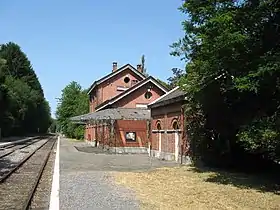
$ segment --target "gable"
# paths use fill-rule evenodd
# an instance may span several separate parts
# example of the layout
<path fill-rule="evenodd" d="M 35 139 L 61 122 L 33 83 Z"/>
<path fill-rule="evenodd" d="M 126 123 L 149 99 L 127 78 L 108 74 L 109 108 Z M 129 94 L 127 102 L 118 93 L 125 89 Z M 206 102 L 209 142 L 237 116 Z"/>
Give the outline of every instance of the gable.
<path fill-rule="evenodd" d="M 147 108 L 149 103 L 157 99 L 166 93 L 166 92 L 161 89 L 153 83 L 149 82 L 144 85 L 138 88 L 134 91 L 129 94 L 125 95 L 125 96 L 114 103 L 111 104 L 111 107 L 114 108 L 122 107 L 123 108 Z"/>
<path fill-rule="evenodd" d="M 89 95 L 96 86 L 101 84 L 116 76 L 124 71 L 129 71 L 134 75 L 138 75 L 136 76 L 142 79 L 142 80 L 146 78 L 146 76 L 142 73 L 140 72 L 131 65 L 130 64 L 126 64 L 115 71 L 96 81 L 91 85 L 88 92 Z"/>
<path fill-rule="evenodd" d="M 143 80 L 143 79 L 129 69 L 127 69 L 112 77 L 110 78 L 104 82 L 100 84 L 97 88 L 102 90 L 101 98 L 100 99 L 102 102 L 112 98 L 120 94 L 124 91 L 135 85 L 139 82 Z"/>
<path fill-rule="evenodd" d="M 147 106 L 150 108 L 158 107 L 160 106 L 164 106 L 171 103 L 175 103 L 179 101 L 184 101 L 185 96 L 185 92 L 180 89 L 178 85 L 177 87 L 176 87 L 168 92 L 167 93 L 156 100 L 152 102 Z"/>
<path fill-rule="evenodd" d="M 152 77 L 151 76 L 143 80 L 135 85 L 128 89 L 116 96 L 106 101 L 105 101 L 96 107 L 96 111 L 98 111 L 107 107 L 114 104 L 124 98 L 126 98 L 128 97 L 138 89 L 144 87 L 142 86 L 149 85 L 150 83 L 151 89 L 155 88 L 160 90 L 162 93 L 162 95 L 166 93 L 168 90 Z M 130 98 L 129 100 L 131 100 Z M 153 100 L 155 100 L 154 98 Z"/>

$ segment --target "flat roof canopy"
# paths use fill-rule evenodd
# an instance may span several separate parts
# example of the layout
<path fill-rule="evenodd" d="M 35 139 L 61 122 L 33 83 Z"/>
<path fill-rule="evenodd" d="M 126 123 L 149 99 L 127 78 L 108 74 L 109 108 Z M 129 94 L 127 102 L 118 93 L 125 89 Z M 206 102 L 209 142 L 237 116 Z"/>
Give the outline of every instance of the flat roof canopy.
<path fill-rule="evenodd" d="M 90 113 L 83 115 L 77 116 L 70 118 L 70 120 L 81 123 L 84 122 L 96 121 L 111 120 L 150 120 L 151 116 L 151 114 L 149 109 L 131 108 L 112 108 L 110 109 L 106 109 L 96 112 Z"/>

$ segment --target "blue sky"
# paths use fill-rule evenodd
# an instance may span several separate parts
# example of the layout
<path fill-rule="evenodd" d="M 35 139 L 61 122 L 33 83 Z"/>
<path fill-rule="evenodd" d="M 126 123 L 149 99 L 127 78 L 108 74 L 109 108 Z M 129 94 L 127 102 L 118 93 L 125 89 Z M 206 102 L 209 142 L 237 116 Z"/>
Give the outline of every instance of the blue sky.
<path fill-rule="evenodd" d="M 76 81 L 81 84 L 83 88 L 88 88 L 93 81 L 111 72 L 113 61 L 117 61 L 119 66 L 129 63 L 135 66 L 140 62 L 141 55 L 145 54 L 148 73 L 165 81 L 172 74 L 171 68 L 175 67 L 184 68 L 184 63 L 179 59 L 169 55 L 171 50 L 169 45 L 183 36 L 181 22 L 185 17 L 177 9 L 183 1 L 177 0 L 144 0 L 140 1 L 132 0 L 83 0 L 79 1 L 53 0 L 44 1 L 32 0 L 25 1 L 21 0 L 0 1 L 0 20 L 1 26 L 0 43 L 11 41 L 19 44 L 30 60 L 44 90 L 45 95 L 50 105 L 54 115 L 57 103 L 55 98 L 60 97 L 61 91 L 69 82 Z"/>

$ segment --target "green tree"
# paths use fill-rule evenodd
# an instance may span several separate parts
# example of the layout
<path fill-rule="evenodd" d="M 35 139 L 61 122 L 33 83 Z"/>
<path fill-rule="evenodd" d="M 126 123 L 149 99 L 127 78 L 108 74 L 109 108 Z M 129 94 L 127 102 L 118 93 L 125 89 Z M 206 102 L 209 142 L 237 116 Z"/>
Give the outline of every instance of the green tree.
<path fill-rule="evenodd" d="M 146 62 L 145 59 L 145 55 L 142 55 L 141 58 L 141 65 L 143 70 L 143 74 L 145 74 L 147 76 L 148 75 L 145 63 Z"/>
<path fill-rule="evenodd" d="M 156 79 L 157 81 L 158 82 L 163 86 L 167 88 L 169 91 L 171 88 L 171 86 L 166 82 L 158 78 Z"/>
<path fill-rule="evenodd" d="M 173 68 L 171 69 L 173 74 L 173 75 L 167 79 L 168 81 L 168 85 L 170 89 L 172 89 L 179 85 L 179 82 L 182 77 L 186 75 L 185 74 L 183 70 L 178 68 Z"/>
<path fill-rule="evenodd" d="M 6 44 L 1 45 L 0 52 L 0 58 L 4 59 L 6 63 L 1 65 L 1 70 L 2 74 L 1 79 L 2 89 L 5 88 L 5 111 L 2 113 L 3 135 L 12 135 L 27 134 L 41 132 L 46 132 L 50 124 L 50 109 L 48 103 L 44 97 L 43 91 L 39 81 L 32 67 L 30 62 L 25 54 L 17 44 L 11 42 Z"/>
<path fill-rule="evenodd" d="M 253 1 L 249 0 L 241 1 L 218 0 L 214 1 L 204 1 L 190 0 L 184 2 L 180 10 L 189 17 L 183 23 L 185 35 L 182 39 L 172 45 L 173 50 L 172 55 L 180 56 L 187 61 L 188 74 L 180 80 L 181 87 L 186 91 L 188 100 L 186 106 L 187 124 L 192 145 L 192 150 L 195 155 L 204 157 L 210 154 L 219 158 L 214 161 L 226 160 L 220 156 L 230 157 L 235 156 L 242 150 L 252 154 L 257 154 L 266 158 L 275 160 L 280 158 L 279 123 L 279 105 L 280 101 L 279 76 L 280 69 L 279 48 L 280 39 L 279 32 L 280 15 L 278 10 L 280 2 L 276 1 Z"/>
<path fill-rule="evenodd" d="M 0 133 L 0 137 L 6 134 L 7 132 L 7 127 L 6 129 L 8 122 L 4 119 L 6 119 L 6 117 L 8 109 L 8 99 L 7 88 L 5 84 L 5 74 L 6 62 L 5 60 L 0 58 L 0 129 L 1 129 Z"/>
<path fill-rule="evenodd" d="M 62 96 L 60 100 L 60 104 L 57 108 L 56 114 L 57 118 L 57 122 L 62 131 L 67 137 L 71 138 L 82 139 L 84 135 L 84 126 L 82 125 L 78 125 L 74 124 L 70 121 L 70 117 L 71 117 L 88 113 L 89 107 L 87 92 L 86 90 L 82 90 L 81 86 L 76 82 L 73 81 L 62 90 Z"/>
<path fill-rule="evenodd" d="M 51 119 L 51 124 L 50 128 L 49 128 L 51 133 L 56 133 L 58 130 L 57 123 L 56 119 L 51 118 L 53 119 Z"/>

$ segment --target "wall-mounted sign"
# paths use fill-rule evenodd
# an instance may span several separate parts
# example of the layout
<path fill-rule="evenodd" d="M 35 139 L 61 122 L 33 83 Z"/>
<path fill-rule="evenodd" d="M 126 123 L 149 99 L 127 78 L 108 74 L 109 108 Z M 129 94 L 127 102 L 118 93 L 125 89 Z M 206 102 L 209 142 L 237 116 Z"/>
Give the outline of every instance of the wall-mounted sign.
<path fill-rule="evenodd" d="M 129 141 L 136 141 L 136 132 L 126 132 L 126 140 Z"/>

